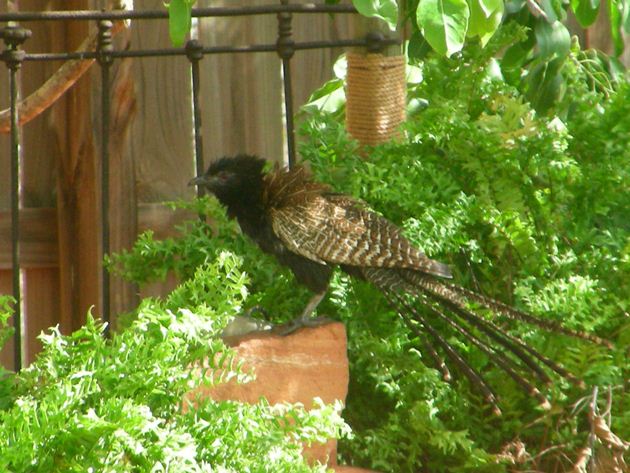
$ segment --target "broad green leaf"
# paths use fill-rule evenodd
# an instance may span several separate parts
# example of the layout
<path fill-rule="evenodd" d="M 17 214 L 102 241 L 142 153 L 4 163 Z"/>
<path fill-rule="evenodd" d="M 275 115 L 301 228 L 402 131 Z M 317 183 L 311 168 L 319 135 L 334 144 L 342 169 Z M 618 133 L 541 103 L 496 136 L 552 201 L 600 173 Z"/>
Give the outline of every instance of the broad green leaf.
<path fill-rule="evenodd" d="M 468 5 L 465 0 L 421 0 L 416 13 L 417 22 L 422 34 L 435 51 L 448 57 L 462 49 L 465 40 L 470 12 Z"/>
<path fill-rule="evenodd" d="M 495 58 L 491 58 L 486 69 L 487 76 L 490 80 L 497 81 L 505 81 L 501 68 L 499 61 Z"/>
<path fill-rule="evenodd" d="M 422 68 L 416 65 L 408 64 L 406 68 L 406 81 L 409 86 L 418 84 L 422 83 L 423 79 L 423 73 Z"/>
<path fill-rule="evenodd" d="M 551 23 L 555 21 L 562 21 L 566 16 L 563 4 L 563 0 L 540 0 L 540 5 L 547 17 L 547 21 Z"/>
<path fill-rule="evenodd" d="M 415 61 L 422 61 L 431 50 L 431 47 L 426 40 L 419 31 L 415 31 L 410 38 L 407 49 L 407 53 L 409 58 Z"/>
<path fill-rule="evenodd" d="M 598 15 L 600 4 L 600 0 L 571 0 L 571 7 L 580 25 L 585 28 L 594 23 Z"/>
<path fill-rule="evenodd" d="M 504 7 L 503 0 L 477 0 L 477 4 L 483 12 L 485 18 L 489 18 L 499 10 L 503 13 Z"/>
<path fill-rule="evenodd" d="M 502 68 L 515 69 L 519 69 L 519 75 L 524 63 L 529 59 L 533 49 L 528 45 L 521 42 L 513 45 L 506 49 L 500 61 Z"/>
<path fill-rule="evenodd" d="M 470 10 L 470 16 L 467 37 L 479 36 L 482 45 L 485 46 L 489 40 L 496 31 L 502 20 L 504 9 L 504 5 L 503 0 L 469 0 L 468 3 Z"/>
<path fill-rule="evenodd" d="M 526 6 L 526 1 L 524 0 L 507 0 L 504 5 L 505 5 L 505 11 L 509 14 L 515 14 L 523 10 Z"/>
<path fill-rule="evenodd" d="M 625 32 L 630 34 L 630 0 L 625 0 L 623 3 L 622 24 L 625 31 Z"/>
<path fill-rule="evenodd" d="M 566 82 L 561 72 L 562 65 L 564 62 L 564 58 L 556 58 L 550 61 L 545 61 L 533 67 L 526 79 L 526 97 L 539 114 L 543 114 L 550 110 L 557 101 L 560 100 L 566 90 Z"/>
<path fill-rule="evenodd" d="M 609 6 L 609 10 L 611 34 L 613 40 L 615 55 L 618 56 L 622 54 L 624 49 L 624 40 L 621 32 L 622 26 L 622 22 L 625 8 L 623 0 L 609 0 L 608 4 Z"/>
<path fill-rule="evenodd" d="M 302 106 L 302 111 L 309 112 L 317 110 L 333 113 L 340 109 L 345 103 L 344 81 L 336 78 L 327 82 L 310 96 L 306 104 Z"/>
<path fill-rule="evenodd" d="M 333 71 L 336 78 L 341 79 L 345 79 L 347 72 L 347 59 L 345 54 L 341 54 L 334 63 L 333 67 Z"/>
<path fill-rule="evenodd" d="M 185 0 L 172 0 L 167 5 L 169 16 L 169 35 L 172 43 L 176 46 L 181 46 L 184 42 L 191 26 L 191 18 L 192 2 Z"/>
<path fill-rule="evenodd" d="M 558 57 L 563 58 L 569 53 L 571 45 L 571 38 L 569 33 L 565 26 L 557 20 L 550 24 L 546 20 L 541 19 L 537 21 L 535 28 L 535 34 L 541 57 L 546 58 Z"/>
<path fill-rule="evenodd" d="M 529 58 L 532 52 L 531 48 L 526 47 L 521 43 L 516 43 L 505 51 L 500 61 L 502 73 L 507 82 L 513 85 L 520 83 L 523 69 L 522 66 Z"/>
<path fill-rule="evenodd" d="M 344 86 L 344 81 L 347 71 L 347 64 L 346 55 L 342 54 L 336 61 L 333 67 L 335 78 L 327 82 L 321 87 L 313 92 L 309 98 L 306 104 L 301 107 L 301 111 L 307 112 L 320 111 L 335 113 L 342 109 L 346 102 Z"/>
<path fill-rule="evenodd" d="M 392 31 L 396 29 L 398 18 L 398 6 L 395 0 L 353 0 L 353 5 L 362 16 L 378 18 L 384 20 Z"/>

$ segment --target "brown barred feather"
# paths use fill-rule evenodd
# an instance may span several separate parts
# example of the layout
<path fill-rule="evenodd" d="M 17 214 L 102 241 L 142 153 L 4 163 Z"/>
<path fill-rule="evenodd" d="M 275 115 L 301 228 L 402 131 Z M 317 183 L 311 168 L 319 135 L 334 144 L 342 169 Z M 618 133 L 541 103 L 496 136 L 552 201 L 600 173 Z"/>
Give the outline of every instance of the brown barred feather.
<path fill-rule="evenodd" d="M 456 286 L 438 281 L 432 278 L 407 271 L 377 270 L 365 270 L 367 280 L 371 281 L 373 277 L 371 273 L 375 271 L 387 272 L 387 277 L 392 289 L 418 295 L 424 295 L 449 309 L 451 313 L 465 320 L 518 357 L 542 382 L 547 383 L 551 381 L 549 377 L 533 359 L 534 358 L 567 380 L 578 386 L 583 386 L 583 382 L 562 367 L 519 339 L 509 334 L 491 321 L 484 318 L 466 308 L 467 301 L 451 292 Z M 486 301 L 497 302 L 486 297 Z"/>
<path fill-rule="evenodd" d="M 325 193 L 326 187 L 305 180 L 305 171 L 302 167 L 289 171 L 276 171 L 267 176 L 264 199 L 274 232 L 290 250 L 314 261 L 362 267 L 396 267 L 407 268 L 442 277 L 451 277 L 450 271 L 446 265 L 430 259 L 411 244 L 401 233 L 399 228 L 378 214 L 362 208 L 358 202 Z"/>
<path fill-rule="evenodd" d="M 552 321 L 541 319 L 500 302 L 482 295 L 460 286 L 445 284 L 445 286 L 464 297 L 469 299 L 500 315 L 507 317 L 514 320 L 519 320 L 529 324 L 538 326 L 549 331 L 560 333 L 573 337 L 583 339 L 610 349 L 614 346 L 608 341 L 594 335 L 581 331 L 572 330 L 557 323 Z"/>

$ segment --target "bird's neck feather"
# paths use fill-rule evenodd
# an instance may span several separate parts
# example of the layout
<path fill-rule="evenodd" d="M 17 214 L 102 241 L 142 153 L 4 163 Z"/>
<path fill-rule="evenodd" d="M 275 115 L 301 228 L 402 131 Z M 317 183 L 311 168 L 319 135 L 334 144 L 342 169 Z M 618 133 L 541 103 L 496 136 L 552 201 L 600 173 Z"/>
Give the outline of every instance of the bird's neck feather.
<path fill-rule="evenodd" d="M 217 196 L 226 208 L 229 216 L 238 220 L 244 231 L 246 226 L 248 227 L 257 225 L 263 214 L 263 201 L 262 176 L 258 175 L 246 180 L 237 188 L 231 189 L 230 192 Z"/>

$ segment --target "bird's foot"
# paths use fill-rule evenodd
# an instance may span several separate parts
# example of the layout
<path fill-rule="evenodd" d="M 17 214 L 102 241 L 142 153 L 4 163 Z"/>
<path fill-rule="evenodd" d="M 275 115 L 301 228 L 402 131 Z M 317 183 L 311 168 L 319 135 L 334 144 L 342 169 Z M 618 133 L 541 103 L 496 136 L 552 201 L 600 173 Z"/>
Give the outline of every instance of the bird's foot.
<path fill-rule="evenodd" d="M 258 306 L 254 306 L 246 311 L 241 315 L 235 316 L 227 325 L 224 329 L 221 335 L 223 337 L 232 337 L 245 335 L 252 332 L 270 331 L 273 327 L 272 323 L 253 317 L 254 314 L 262 314 L 263 318 L 267 318 L 268 314 L 264 308 Z"/>
<path fill-rule="evenodd" d="M 264 307 L 257 305 L 254 306 L 246 310 L 243 314 L 244 317 L 252 318 L 256 315 L 261 315 L 264 320 L 268 320 L 269 318 L 269 313 Z"/>
<path fill-rule="evenodd" d="M 291 334 L 302 328 L 313 328 L 335 322 L 336 321 L 326 316 L 312 317 L 305 317 L 301 316 L 281 326 L 277 327 L 277 333 L 282 336 L 286 336 Z"/>

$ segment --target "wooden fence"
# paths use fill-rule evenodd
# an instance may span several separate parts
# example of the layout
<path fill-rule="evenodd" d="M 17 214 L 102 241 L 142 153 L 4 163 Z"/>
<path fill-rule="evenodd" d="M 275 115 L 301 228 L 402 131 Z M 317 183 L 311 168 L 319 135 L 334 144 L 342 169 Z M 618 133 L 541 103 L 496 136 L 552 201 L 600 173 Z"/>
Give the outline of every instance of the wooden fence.
<path fill-rule="evenodd" d="M 58 324 L 65 333 L 80 327 L 90 306 L 98 316 L 102 302 L 101 291 L 100 142 L 100 69 L 94 66 L 57 104 L 21 129 L 20 260 L 22 266 L 24 345 L 24 363 L 30 362 L 40 348 L 36 336 L 45 328 Z M 160 238 L 171 234 L 175 224 L 188 216 L 165 208 L 160 202 L 194 196 L 187 183 L 195 173 L 191 97 L 190 61 L 185 56 L 125 58 L 113 62 L 110 99 L 110 204 L 111 252 L 129 247 L 141 231 L 152 228 Z M 286 157 L 282 90 L 281 63 L 275 52 L 207 55 L 200 61 L 201 88 L 200 95 L 206 161 L 221 155 L 248 151 L 280 162 Z M 275 44 L 279 30 L 275 14 L 240 17 L 200 18 L 197 27 L 199 41 L 204 45 Z M 72 52 L 96 25 L 93 21 L 28 21 L 21 24 L 34 34 L 22 47 L 28 52 Z M 292 60 L 293 94 L 295 109 L 330 76 L 333 63 L 342 50 L 325 48 L 297 52 Z M 0 133 L 0 293 L 12 293 L 10 187 L 10 144 L 8 135 Z M 295 41 L 335 40 L 356 37 L 362 28 L 354 15 L 295 15 L 292 23 Z M 166 20 L 133 20 L 131 28 L 115 36 L 116 51 L 169 48 Z M 114 277 L 111 281 L 111 312 L 115 314 L 133 307 L 139 297 L 165 293 L 175 281 L 138 289 Z M 20 95 L 25 97 L 38 88 L 62 63 L 47 61 L 26 61 L 19 75 Z M 19 11 L 82 10 L 103 8 L 103 0 L 19 0 Z M 588 36 L 589 45 L 610 51 L 611 45 L 606 16 L 602 16 Z M 198 7 L 211 7 L 269 4 L 273 0 L 198 0 Z M 7 74 L 0 75 L 0 110 L 9 107 Z M 8 367 L 14 366 L 12 341 L 0 353 L 0 363 Z M 136 9 L 163 9 L 163 0 L 136 1 Z M 17 2 L 1 2 L 0 13 L 17 10 Z"/>
<path fill-rule="evenodd" d="M 94 67 L 58 103 L 21 129 L 20 260 L 22 266 L 25 364 L 31 361 L 40 347 L 36 336 L 45 328 L 58 324 L 65 333 L 80 327 L 90 306 L 98 316 L 101 307 L 99 146 L 100 142 L 100 68 Z M 186 56 L 123 59 L 114 61 L 111 86 L 110 171 L 110 202 L 111 252 L 130 247 L 138 232 L 151 228 L 160 236 L 170 235 L 175 224 L 188 216 L 166 209 L 160 202 L 194 196 L 187 183 L 195 173 L 193 153 L 190 63 Z M 281 63 L 275 51 L 264 53 L 206 55 L 200 62 L 201 89 L 200 96 L 206 162 L 218 156 L 240 152 L 255 153 L 279 162 L 286 158 Z M 276 15 L 256 15 L 244 17 L 200 18 L 196 32 L 202 45 L 275 44 L 279 30 Z M 34 21 L 21 23 L 34 33 L 22 46 L 26 52 L 72 52 L 96 25 L 93 21 Z M 297 51 L 291 61 L 295 109 L 305 101 L 313 90 L 330 78 L 332 65 L 342 51 L 339 47 Z M 9 137 L 5 134 L 0 137 L 0 293 L 12 293 Z M 354 38 L 353 14 L 295 14 L 292 23 L 295 42 Z M 166 20 L 134 20 L 130 29 L 115 36 L 115 50 L 170 48 Z M 114 277 L 111 281 L 111 310 L 113 314 L 131 308 L 140 296 L 164 293 L 174 281 L 143 288 L 142 292 Z M 19 75 L 20 95 L 25 97 L 35 90 L 60 66 L 60 62 L 24 62 Z M 81 0 L 59 1 L 19 0 L 20 11 L 99 9 L 101 3 Z M 197 2 L 197 6 L 269 5 L 270 1 L 215 1 Z M 0 81 L 0 110 L 9 107 L 7 74 L 2 74 Z M 12 368 L 14 349 L 11 342 L 0 354 L 0 362 Z M 164 9 L 162 0 L 136 1 L 136 9 Z M 0 13 L 8 11 L 5 3 L 1 5 Z"/>

